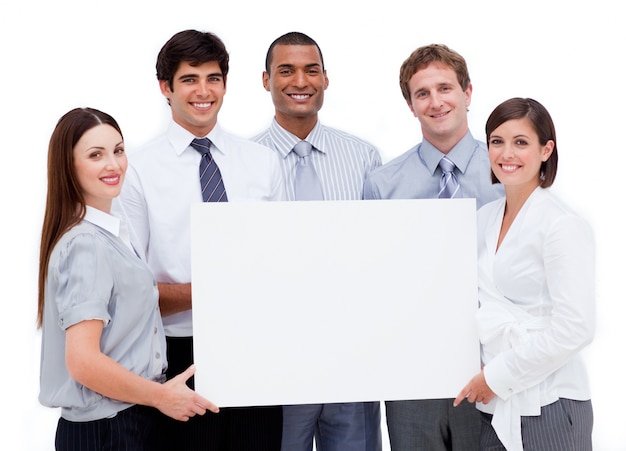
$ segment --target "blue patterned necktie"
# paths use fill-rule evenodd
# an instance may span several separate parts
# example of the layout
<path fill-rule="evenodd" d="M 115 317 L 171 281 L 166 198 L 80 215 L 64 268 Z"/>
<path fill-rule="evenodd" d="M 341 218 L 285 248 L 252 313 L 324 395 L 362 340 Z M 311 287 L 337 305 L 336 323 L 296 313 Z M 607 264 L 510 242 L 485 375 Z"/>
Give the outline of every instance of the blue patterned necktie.
<path fill-rule="evenodd" d="M 202 155 L 201 161 L 199 167 L 199 172 L 201 188 L 204 202 L 226 202 L 228 200 L 220 170 L 210 153 L 211 141 L 207 138 L 195 138 L 190 145 Z"/>
<path fill-rule="evenodd" d="M 300 141 L 294 146 L 294 151 L 299 157 L 296 167 L 295 188 L 295 200 L 324 200 L 321 184 L 317 174 L 310 160 L 312 145 L 305 141 Z"/>
<path fill-rule="evenodd" d="M 454 198 L 459 192 L 459 184 L 454 172 L 455 164 L 445 156 L 439 161 L 439 166 L 443 172 L 440 181 L 440 190 L 438 196 L 440 198 Z"/>

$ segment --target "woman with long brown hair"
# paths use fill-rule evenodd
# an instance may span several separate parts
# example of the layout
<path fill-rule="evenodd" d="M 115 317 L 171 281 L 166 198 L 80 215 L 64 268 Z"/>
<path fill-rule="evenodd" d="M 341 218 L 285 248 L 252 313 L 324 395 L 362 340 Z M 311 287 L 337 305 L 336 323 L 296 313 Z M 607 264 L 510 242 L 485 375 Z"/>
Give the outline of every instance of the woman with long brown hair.
<path fill-rule="evenodd" d="M 197 414 L 204 414 L 207 409 L 218 411 L 214 405 L 188 388 L 185 382 L 194 372 L 193 366 L 170 381 L 163 383 L 167 362 L 164 336 L 158 304 L 158 289 L 151 271 L 132 249 L 124 221 L 110 214 L 113 199 L 119 195 L 128 164 L 121 131 L 116 121 L 106 113 L 90 108 L 77 108 L 66 113 L 58 122 L 50 140 L 48 158 L 48 188 L 41 242 L 39 276 L 38 324 L 42 329 L 41 376 L 40 402 L 46 406 L 62 408 L 56 435 L 57 450 L 155 449 L 156 444 L 152 443 L 155 408 L 173 418 L 184 421 Z"/>

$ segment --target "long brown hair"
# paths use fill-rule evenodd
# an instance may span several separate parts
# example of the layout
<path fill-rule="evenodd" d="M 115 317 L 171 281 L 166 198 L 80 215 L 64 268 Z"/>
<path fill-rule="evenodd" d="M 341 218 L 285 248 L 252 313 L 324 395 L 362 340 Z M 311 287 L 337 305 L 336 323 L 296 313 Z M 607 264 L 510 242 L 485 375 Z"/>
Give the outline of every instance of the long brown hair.
<path fill-rule="evenodd" d="M 55 245 L 64 233 L 83 219 L 86 211 L 84 197 L 75 172 L 73 154 L 74 147 L 86 131 L 98 125 L 105 124 L 112 126 L 122 135 L 120 128 L 114 118 L 104 112 L 91 108 L 77 108 L 68 112 L 60 118 L 53 132 L 49 143 L 47 171 L 47 198 L 41 237 L 38 284 L 38 306 L 37 325 L 39 329 L 42 325 L 43 318 L 45 287 L 50 256 Z"/>

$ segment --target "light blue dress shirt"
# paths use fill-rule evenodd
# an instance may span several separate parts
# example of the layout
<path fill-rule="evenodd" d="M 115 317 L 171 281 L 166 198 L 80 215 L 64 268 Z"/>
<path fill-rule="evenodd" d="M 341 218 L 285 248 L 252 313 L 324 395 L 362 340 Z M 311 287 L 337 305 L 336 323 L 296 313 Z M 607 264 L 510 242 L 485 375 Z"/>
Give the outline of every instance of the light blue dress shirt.
<path fill-rule="evenodd" d="M 364 195 L 366 199 L 415 199 L 438 198 L 439 182 L 442 173 L 438 165 L 444 154 L 426 140 L 371 173 L 365 182 Z M 446 156 L 456 165 L 455 172 L 460 186 L 461 198 L 475 198 L 478 210 L 482 205 L 503 196 L 503 187 L 499 184 L 492 184 L 490 166 L 486 144 L 474 139 L 469 131 L 454 147 Z"/>

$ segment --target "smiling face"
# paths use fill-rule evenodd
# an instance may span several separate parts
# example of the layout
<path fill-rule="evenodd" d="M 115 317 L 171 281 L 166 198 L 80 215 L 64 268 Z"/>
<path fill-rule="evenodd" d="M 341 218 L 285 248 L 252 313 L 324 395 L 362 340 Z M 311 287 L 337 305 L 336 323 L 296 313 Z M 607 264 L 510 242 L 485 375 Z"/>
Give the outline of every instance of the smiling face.
<path fill-rule="evenodd" d="M 414 115 L 420 121 L 423 137 L 443 153 L 449 152 L 463 137 L 468 132 L 467 109 L 471 102 L 472 87 L 471 83 L 466 90 L 462 89 L 454 70 L 441 63 L 432 63 L 425 68 L 418 70 L 410 79 L 408 84 L 410 95 L 409 107 Z"/>
<path fill-rule="evenodd" d="M 554 145 L 554 141 L 548 140 L 545 145 L 541 144 L 537 133 L 527 118 L 507 120 L 492 131 L 488 140 L 488 146 L 491 168 L 494 174 L 507 190 L 514 189 L 529 193 L 540 185 L 540 171 L 542 163 L 550 158 Z"/>
<path fill-rule="evenodd" d="M 196 66 L 192 66 L 186 62 L 182 62 L 173 77 L 172 86 L 165 80 L 159 81 L 162 94 L 168 99 L 174 121 L 197 137 L 204 137 L 211 131 L 217 122 L 218 113 L 222 105 L 224 96 L 226 92 L 226 81 L 217 62 L 212 61 Z"/>
<path fill-rule="evenodd" d="M 120 194 L 128 163 L 124 148 L 123 140 L 119 132 L 109 125 L 103 124 L 94 127 L 85 132 L 75 145 L 73 151 L 74 170 L 86 205 L 93 207 L 106 212 L 110 211 L 112 200 Z"/>
<path fill-rule="evenodd" d="M 324 92 L 328 86 L 328 79 L 324 70 L 321 57 L 315 45 L 276 45 L 272 52 L 270 73 L 263 72 L 263 84 L 266 90 L 270 91 L 276 112 L 276 119 L 279 124 L 291 132 L 293 127 L 302 128 L 303 122 L 312 129 L 317 121 L 317 113 L 322 108 L 324 97 Z"/>

